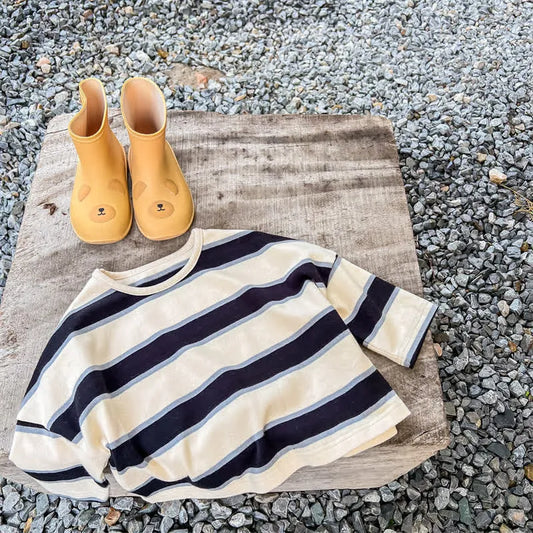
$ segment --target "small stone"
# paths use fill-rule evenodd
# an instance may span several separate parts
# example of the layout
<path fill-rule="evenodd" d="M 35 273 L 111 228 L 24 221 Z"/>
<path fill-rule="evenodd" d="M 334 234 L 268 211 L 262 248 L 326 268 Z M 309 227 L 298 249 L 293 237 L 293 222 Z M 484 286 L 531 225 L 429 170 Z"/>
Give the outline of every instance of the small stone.
<path fill-rule="evenodd" d="M 56 510 L 56 512 L 59 518 L 61 518 L 66 515 L 70 513 L 72 508 L 72 504 L 71 500 L 65 498 L 61 498 Z"/>
<path fill-rule="evenodd" d="M 113 508 L 118 510 L 121 511 L 130 511 L 133 507 L 133 498 L 131 497 L 120 497 L 115 500 L 112 506 Z"/>
<path fill-rule="evenodd" d="M 3 512 L 9 512 L 13 511 L 15 506 L 20 500 L 20 494 L 16 492 L 10 492 L 4 500 L 2 508 Z"/>
<path fill-rule="evenodd" d="M 483 163 L 487 158 L 487 154 L 480 152 L 479 151 L 476 155 L 477 160 L 479 163 Z"/>
<path fill-rule="evenodd" d="M 385 502 L 385 503 L 394 501 L 395 498 L 393 492 L 387 487 L 385 486 L 380 488 L 381 499 Z"/>
<path fill-rule="evenodd" d="M 482 394 L 479 398 L 479 400 L 488 405 L 494 405 L 496 404 L 498 400 L 498 396 L 496 392 L 491 390 L 489 390 Z"/>
<path fill-rule="evenodd" d="M 490 515 L 487 511 L 482 511 L 478 515 L 477 514 L 475 519 L 476 525 L 478 529 L 485 529 L 492 523 L 492 519 Z"/>
<path fill-rule="evenodd" d="M 419 491 L 409 486 L 408 485 L 406 492 L 409 499 L 415 501 L 419 499 L 421 495 Z"/>
<path fill-rule="evenodd" d="M 19 533 L 19 530 L 16 528 L 12 526 L 6 525 L 0 525 L 0 533 Z"/>
<path fill-rule="evenodd" d="M 225 520 L 231 516 L 232 511 L 229 507 L 221 505 L 217 501 L 213 501 L 211 506 L 210 511 L 214 519 L 218 519 Z"/>
<path fill-rule="evenodd" d="M 141 533 L 142 527 L 142 522 L 138 520 L 134 519 L 132 519 L 128 521 L 127 525 L 127 529 L 128 533 Z"/>
<path fill-rule="evenodd" d="M 354 530 L 358 533 L 366 533 L 367 529 L 365 528 L 361 514 L 359 511 L 355 511 L 357 512 L 352 513 L 352 519 Z"/>
<path fill-rule="evenodd" d="M 161 521 L 160 526 L 160 533 L 168 533 L 172 527 L 174 522 L 174 520 L 168 516 L 164 516 Z"/>
<path fill-rule="evenodd" d="M 435 505 L 438 510 L 441 510 L 447 507 L 448 504 L 450 499 L 450 493 L 449 489 L 443 487 L 439 487 L 438 489 L 437 487 L 437 495 L 435 499 Z"/>
<path fill-rule="evenodd" d="M 508 303 L 504 300 L 502 300 L 497 303 L 500 313 L 503 317 L 507 317 L 509 315 L 510 309 Z"/>
<path fill-rule="evenodd" d="M 499 457 L 504 459 L 508 459 L 510 457 L 511 453 L 507 447 L 503 444 L 499 442 L 495 441 L 495 442 L 490 443 L 487 447 L 488 450 Z"/>
<path fill-rule="evenodd" d="M 470 508 L 468 501 L 466 497 L 462 497 L 459 501 L 458 508 L 459 513 L 460 521 L 466 525 L 472 525 L 472 518 Z"/>
<path fill-rule="evenodd" d="M 320 525 L 324 519 L 325 515 L 323 508 L 319 502 L 317 501 L 310 507 L 311 515 L 316 525 Z"/>
<path fill-rule="evenodd" d="M 525 395 L 525 390 L 521 384 L 517 381 L 515 380 L 510 383 L 509 388 L 510 391 L 513 396 L 517 398 L 521 397 Z"/>
<path fill-rule="evenodd" d="M 49 502 L 48 495 L 44 493 L 39 493 L 36 498 L 36 517 L 43 515 L 48 509 L 49 505 Z"/>
<path fill-rule="evenodd" d="M 113 55 L 119 56 L 120 54 L 120 50 L 118 45 L 114 44 L 109 44 L 105 46 L 105 50 L 109 53 Z"/>
<path fill-rule="evenodd" d="M 469 276 L 463 273 L 460 273 L 455 276 L 455 279 L 458 285 L 462 287 L 466 287 L 468 284 L 469 280 Z"/>
<path fill-rule="evenodd" d="M 509 487 L 509 479 L 508 475 L 504 472 L 499 472 L 494 476 L 494 481 L 497 486 L 503 490 L 507 490 Z"/>
<path fill-rule="evenodd" d="M 505 407 L 504 413 L 500 413 L 494 416 L 494 421 L 497 427 L 501 429 L 506 428 L 514 428 L 515 424 L 515 418 L 513 412 L 507 407 Z"/>
<path fill-rule="evenodd" d="M 172 500 L 168 501 L 160 503 L 160 513 L 162 516 L 166 516 L 170 518 L 174 518 L 178 516 L 181 508 L 181 501 L 177 500 Z"/>
<path fill-rule="evenodd" d="M 281 518 L 286 518 L 288 509 L 289 499 L 285 497 L 279 497 L 272 505 L 272 512 L 277 515 L 283 517 Z"/>
<path fill-rule="evenodd" d="M 94 508 L 91 508 L 83 510 L 77 515 L 76 519 L 76 523 L 77 527 L 81 530 L 87 525 L 89 521 L 95 513 L 95 512 Z"/>
<path fill-rule="evenodd" d="M 533 481 L 533 463 L 530 463 L 524 467 L 525 476 L 526 476 L 528 480 Z"/>
<path fill-rule="evenodd" d="M 431 103 L 437 100 L 438 99 L 437 95 L 430 93 L 426 95 L 427 100 Z"/>
<path fill-rule="evenodd" d="M 374 490 L 368 493 L 363 496 L 363 501 L 369 503 L 379 503 L 380 501 L 380 496 L 378 492 Z"/>
<path fill-rule="evenodd" d="M 413 209 L 416 214 L 423 215 L 425 211 L 424 205 L 420 202 L 418 201 L 414 204 Z"/>
<path fill-rule="evenodd" d="M 510 311 L 518 315 L 522 314 L 523 310 L 523 306 L 522 302 L 519 298 L 515 298 L 511 303 L 509 307 Z"/>
<path fill-rule="evenodd" d="M 105 523 L 109 526 L 115 525 L 119 519 L 121 515 L 120 511 L 112 507 L 110 507 L 110 509 L 104 519 Z"/>
<path fill-rule="evenodd" d="M 238 528 L 243 526 L 246 522 L 246 516 L 241 512 L 237 512 L 239 513 L 235 513 L 228 521 L 228 524 L 233 527 Z"/>
<path fill-rule="evenodd" d="M 500 184 L 505 182 L 507 180 L 507 176 L 501 171 L 497 169 L 491 169 L 489 172 L 489 178 L 492 183 Z"/>
<path fill-rule="evenodd" d="M 507 516 L 510 521 L 514 524 L 520 527 L 521 527 L 525 526 L 526 522 L 526 518 L 525 513 L 523 510 L 517 509 L 509 509 L 507 512 Z"/>
<path fill-rule="evenodd" d="M 479 303 L 482 304 L 487 304 L 491 302 L 492 300 L 492 298 L 490 294 L 484 293 L 479 293 L 478 298 Z"/>

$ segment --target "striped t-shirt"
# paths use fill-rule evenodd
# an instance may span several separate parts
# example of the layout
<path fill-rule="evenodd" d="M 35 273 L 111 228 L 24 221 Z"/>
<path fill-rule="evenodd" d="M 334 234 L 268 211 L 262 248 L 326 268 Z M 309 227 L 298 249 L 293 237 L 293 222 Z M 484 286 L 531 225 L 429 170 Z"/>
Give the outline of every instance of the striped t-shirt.
<path fill-rule="evenodd" d="M 437 306 L 359 267 L 329 249 L 305 241 L 262 232 L 195 228 L 184 246 L 167 256 L 123 273 L 96 269 L 63 315 L 38 360 L 20 406 L 9 459 L 50 492 L 74 498 L 105 501 L 109 495 L 109 482 L 103 473 L 106 465 L 122 488 L 151 502 L 187 498 L 219 498 L 247 492 L 269 492 L 303 466 L 324 464 L 362 451 L 396 435 L 396 425 L 411 413 L 362 350 L 361 345 L 405 367 L 413 367 Z"/>

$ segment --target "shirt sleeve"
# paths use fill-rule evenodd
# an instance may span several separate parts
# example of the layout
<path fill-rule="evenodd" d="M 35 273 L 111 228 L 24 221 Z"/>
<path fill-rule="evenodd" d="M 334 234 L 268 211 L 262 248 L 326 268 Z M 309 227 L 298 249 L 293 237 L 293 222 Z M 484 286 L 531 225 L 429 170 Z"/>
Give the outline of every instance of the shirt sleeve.
<path fill-rule="evenodd" d="M 52 432 L 42 425 L 17 419 L 9 456 L 10 461 L 31 477 L 48 492 L 62 496 L 78 499 L 94 500 L 104 502 L 109 499 L 109 484 L 103 473 L 108 457 L 95 457 L 73 442 L 62 436 Z"/>
<path fill-rule="evenodd" d="M 329 276 L 326 289 L 327 298 L 336 309 L 358 342 L 369 349 L 405 367 L 413 368 L 419 354 L 432 319 L 438 308 L 436 304 L 399 287 L 336 255 Z"/>

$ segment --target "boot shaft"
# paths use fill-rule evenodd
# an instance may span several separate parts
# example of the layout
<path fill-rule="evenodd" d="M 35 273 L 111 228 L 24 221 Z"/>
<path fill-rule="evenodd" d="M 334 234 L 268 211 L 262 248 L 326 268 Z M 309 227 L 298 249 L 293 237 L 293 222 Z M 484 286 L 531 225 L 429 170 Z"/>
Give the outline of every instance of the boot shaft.
<path fill-rule="evenodd" d="M 121 107 L 123 118 L 130 138 L 130 163 L 136 177 L 158 175 L 164 171 L 166 142 L 166 107 L 164 97 L 158 86 L 150 80 L 143 78 L 131 78 L 124 83 L 121 96 Z"/>
<path fill-rule="evenodd" d="M 90 173 L 92 176 L 105 175 L 116 171 L 115 167 L 120 166 L 121 162 L 121 145 L 111 129 L 108 120 L 108 107 L 104 89 L 100 81 L 96 79 L 90 78 L 81 82 L 79 88 L 82 108 L 71 120 L 68 127 L 69 133 L 78 155 L 80 165 L 84 174 Z"/>

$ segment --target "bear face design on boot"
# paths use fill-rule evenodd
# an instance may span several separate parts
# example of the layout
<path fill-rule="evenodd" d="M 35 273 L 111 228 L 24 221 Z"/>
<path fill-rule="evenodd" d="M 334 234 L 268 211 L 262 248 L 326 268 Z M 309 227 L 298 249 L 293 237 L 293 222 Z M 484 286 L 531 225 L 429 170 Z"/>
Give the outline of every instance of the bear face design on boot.
<path fill-rule="evenodd" d="M 128 159 L 132 184 L 132 199 L 136 223 L 142 234 L 153 240 L 165 240 L 180 236 L 188 230 L 194 218 L 194 208 L 192 196 L 173 150 L 165 137 L 167 116 L 164 95 L 155 83 L 145 78 L 135 77 L 126 81 L 123 86 L 121 96 L 121 110 L 130 140 Z"/>
<path fill-rule="evenodd" d="M 108 108 L 104 88 L 100 81 L 92 77 L 79 83 L 79 89 L 82 108 L 70 121 L 68 130 L 79 158 L 70 202 L 70 218 L 72 227 L 79 238 L 87 243 L 96 244 L 112 243 L 123 239 L 128 233 L 131 227 L 133 215 L 128 191 L 126 158 L 124 149 L 110 128 L 108 120 Z"/>

